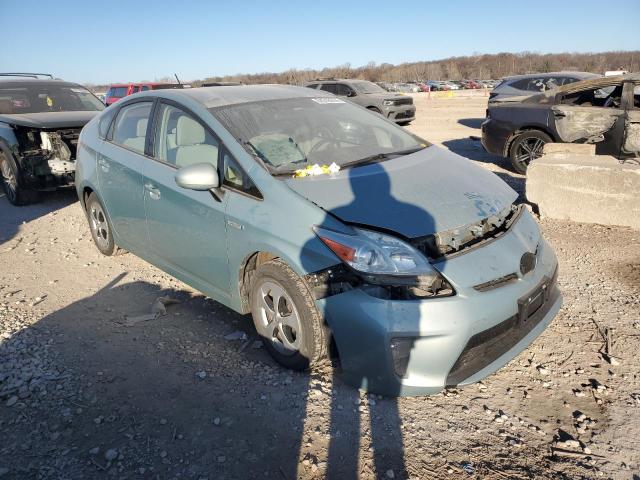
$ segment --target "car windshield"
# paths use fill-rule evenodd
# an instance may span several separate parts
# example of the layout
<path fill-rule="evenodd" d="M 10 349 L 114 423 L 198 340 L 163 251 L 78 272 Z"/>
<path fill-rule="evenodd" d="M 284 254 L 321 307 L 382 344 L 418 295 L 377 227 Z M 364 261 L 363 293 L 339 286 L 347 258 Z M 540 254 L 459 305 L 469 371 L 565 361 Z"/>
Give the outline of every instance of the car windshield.
<path fill-rule="evenodd" d="M 364 81 L 357 81 L 351 83 L 356 90 L 360 93 L 370 94 L 371 93 L 387 93 L 384 89 L 378 85 L 372 82 Z"/>
<path fill-rule="evenodd" d="M 247 151 L 261 159 L 272 174 L 287 174 L 314 164 L 327 165 L 335 163 L 342 168 L 366 162 L 377 161 L 414 152 L 428 146 L 426 142 L 378 115 L 336 97 L 319 97 L 315 98 L 299 98 L 253 102 L 211 108 L 210 112 L 241 142 Z"/>
<path fill-rule="evenodd" d="M 33 85 L 0 87 L 0 114 L 21 114 L 51 112 L 80 111 L 99 111 L 104 109 L 102 102 L 86 89 L 75 85 L 44 85 Z"/>

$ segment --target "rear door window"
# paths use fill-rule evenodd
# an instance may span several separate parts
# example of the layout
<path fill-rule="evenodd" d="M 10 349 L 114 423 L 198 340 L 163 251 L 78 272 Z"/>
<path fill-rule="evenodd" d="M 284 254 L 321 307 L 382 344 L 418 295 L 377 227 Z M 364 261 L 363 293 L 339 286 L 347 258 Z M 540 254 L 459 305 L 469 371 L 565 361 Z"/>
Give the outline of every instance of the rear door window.
<path fill-rule="evenodd" d="M 113 143 L 117 144 L 139 153 L 144 153 L 146 140 L 146 136 L 149 118 L 152 107 L 152 102 L 147 101 L 130 104 L 125 106 L 120 109 L 114 123 L 112 139 Z"/>

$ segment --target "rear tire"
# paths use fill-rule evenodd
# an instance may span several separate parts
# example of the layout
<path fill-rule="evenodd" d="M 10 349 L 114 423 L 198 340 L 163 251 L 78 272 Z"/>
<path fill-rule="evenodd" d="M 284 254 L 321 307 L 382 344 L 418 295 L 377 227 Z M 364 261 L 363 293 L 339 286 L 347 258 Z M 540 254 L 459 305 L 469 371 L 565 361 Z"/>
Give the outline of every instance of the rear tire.
<path fill-rule="evenodd" d="M 530 162 L 538 158 L 542 155 L 544 144 L 549 143 L 553 141 L 550 136 L 543 132 L 535 130 L 530 130 L 522 133 L 515 138 L 510 148 L 510 159 L 513 167 L 516 172 L 524 175 Z"/>
<path fill-rule="evenodd" d="M 274 259 L 259 266 L 252 277 L 250 301 L 252 316 L 257 331 L 271 356 L 280 364 L 293 370 L 303 370 L 319 364 L 327 355 L 330 335 L 316 306 L 312 294 L 307 285 L 286 263 L 279 259 Z"/>
<path fill-rule="evenodd" d="M 12 205 L 21 206 L 38 202 L 40 198 L 39 192 L 31 189 L 24 188 L 21 184 L 21 177 L 16 162 L 12 157 L 0 152 L 0 176 L 2 180 L 2 184 L 7 198 Z"/>
<path fill-rule="evenodd" d="M 94 192 L 88 196 L 86 203 L 86 211 L 91 233 L 94 243 L 99 251 L 106 256 L 113 256 L 118 250 L 113 238 L 113 230 L 108 216 L 104 207 Z"/>

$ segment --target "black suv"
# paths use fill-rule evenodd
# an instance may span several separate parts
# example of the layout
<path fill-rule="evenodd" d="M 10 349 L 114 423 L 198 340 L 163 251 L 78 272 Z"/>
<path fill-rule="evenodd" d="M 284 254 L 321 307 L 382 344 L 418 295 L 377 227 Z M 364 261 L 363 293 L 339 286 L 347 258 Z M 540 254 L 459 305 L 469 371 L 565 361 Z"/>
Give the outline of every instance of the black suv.
<path fill-rule="evenodd" d="M 3 186 L 9 201 L 16 206 L 38 201 L 40 191 L 53 189 L 65 185 L 73 185 L 74 179 L 76 151 L 79 135 L 83 126 L 105 107 L 102 102 L 83 86 L 63 81 L 48 74 L 14 73 L 0 73 L 0 170 Z"/>

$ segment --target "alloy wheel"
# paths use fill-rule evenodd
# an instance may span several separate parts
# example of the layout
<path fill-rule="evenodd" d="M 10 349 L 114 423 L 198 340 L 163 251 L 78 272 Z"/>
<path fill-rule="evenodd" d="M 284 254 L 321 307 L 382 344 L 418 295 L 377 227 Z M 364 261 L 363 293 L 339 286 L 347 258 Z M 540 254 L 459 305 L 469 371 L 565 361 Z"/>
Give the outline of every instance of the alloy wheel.
<path fill-rule="evenodd" d="M 2 176 L 2 180 L 7 189 L 5 189 L 8 199 L 13 203 L 15 203 L 17 196 L 17 179 L 7 160 L 0 158 L 0 171 Z"/>
<path fill-rule="evenodd" d="M 541 139 L 534 137 L 524 139 L 518 146 L 516 156 L 516 160 L 521 163 L 528 165 L 532 161 L 542 156 L 544 146 L 546 142 Z"/>
<path fill-rule="evenodd" d="M 265 340 L 270 342 L 277 351 L 284 355 L 294 355 L 300 348 L 302 331 L 300 317 L 291 297 L 281 285 L 275 281 L 267 280 L 260 284 L 257 290 L 259 296 L 258 300 L 259 316 L 256 325 L 258 332 Z"/>
<path fill-rule="evenodd" d="M 104 212 L 101 206 L 97 203 L 93 203 L 90 208 L 90 224 L 96 240 L 100 247 L 106 249 L 109 244 L 109 226 Z"/>

